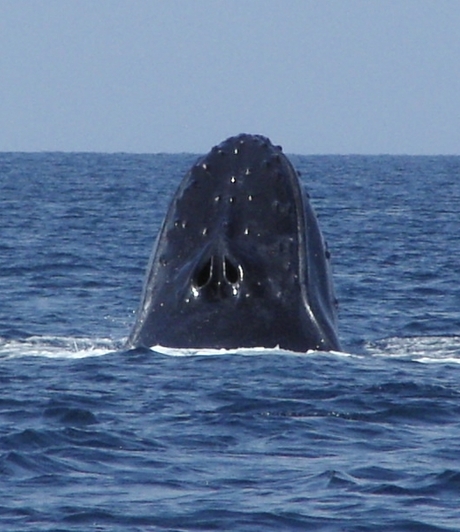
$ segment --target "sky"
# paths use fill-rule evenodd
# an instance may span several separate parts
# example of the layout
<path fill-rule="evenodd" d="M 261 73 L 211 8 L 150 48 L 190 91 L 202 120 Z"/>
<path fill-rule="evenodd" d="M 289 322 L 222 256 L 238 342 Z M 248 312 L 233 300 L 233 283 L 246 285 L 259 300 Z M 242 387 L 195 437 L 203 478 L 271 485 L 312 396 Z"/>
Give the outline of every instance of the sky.
<path fill-rule="evenodd" d="M 460 0 L 0 0 L 0 151 L 132 152 L 137 153 L 182 152 L 204 153 L 228 137 L 242 132 L 264 134 L 290 154 L 460 154 Z"/>

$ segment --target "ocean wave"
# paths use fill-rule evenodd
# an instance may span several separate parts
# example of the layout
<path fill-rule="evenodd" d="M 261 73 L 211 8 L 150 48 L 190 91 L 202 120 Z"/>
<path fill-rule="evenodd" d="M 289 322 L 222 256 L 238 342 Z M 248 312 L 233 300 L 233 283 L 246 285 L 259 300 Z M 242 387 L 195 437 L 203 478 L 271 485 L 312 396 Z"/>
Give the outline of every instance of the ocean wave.
<path fill-rule="evenodd" d="M 151 347 L 149 351 L 153 353 L 174 357 L 181 357 L 226 356 L 230 355 L 247 356 L 316 356 L 326 356 L 349 359 L 366 359 L 373 357 L 396 359 L 405 359 L 427 364 L 460 364 L 460 337 L 454 336 L 430 336 L 426 337 L 391 337 L 367 343 L 363 353 L 359 354 L 347 351 L 335 352 L 309 351 L 305 353 L 294 352 L 280 348 L 266 348 L 262 347 L 229 349 L 219 348 L 175 348 L 158 345 Z M 100 338 L 61 336 L 32 336 L 15 340 L 0 337 L 0 358 L 6 358 L 32 356 L 37 357 L 75 359 L 100 356 L 123 351 L 124 339 L 116 340 L 109 338 Z"/>

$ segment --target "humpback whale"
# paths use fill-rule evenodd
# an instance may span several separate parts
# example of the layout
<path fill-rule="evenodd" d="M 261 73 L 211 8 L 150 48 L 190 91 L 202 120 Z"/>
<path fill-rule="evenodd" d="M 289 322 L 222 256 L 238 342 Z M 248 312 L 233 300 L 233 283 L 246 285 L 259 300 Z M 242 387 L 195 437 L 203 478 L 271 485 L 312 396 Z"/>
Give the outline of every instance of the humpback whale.
<path fill-rule="evenodd" d="M 336 326 L 336 302 L 329 262 L 330 257 L 308 196 L 303 190 L 297 173 L 279 145 L 275 147 L 269 139 L 260 135 L 241 134 L 226 140 L 197 161 L 185 176 L 172 200 L 156 241 L 149 264 L 136 320 L 127 341 L 127 348 L 162 346 L 176 348 L 279 348 L 300 352 L 311 350 L 340 350 Z"/>

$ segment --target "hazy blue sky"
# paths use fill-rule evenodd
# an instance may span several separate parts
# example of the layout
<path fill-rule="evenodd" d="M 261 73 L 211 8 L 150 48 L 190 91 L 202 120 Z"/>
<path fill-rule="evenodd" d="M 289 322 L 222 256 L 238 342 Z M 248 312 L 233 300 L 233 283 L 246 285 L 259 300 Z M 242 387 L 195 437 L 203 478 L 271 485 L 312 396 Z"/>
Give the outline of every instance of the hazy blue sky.
<path fill-rule="evenodd" d="M 380 153 L 441 154 L 460 154 L 460 0 L 0 0 L 0 151 L 48 151 L 203 152 L 230 135 L 244 132 L 265 134 L 290 153 Z"/>

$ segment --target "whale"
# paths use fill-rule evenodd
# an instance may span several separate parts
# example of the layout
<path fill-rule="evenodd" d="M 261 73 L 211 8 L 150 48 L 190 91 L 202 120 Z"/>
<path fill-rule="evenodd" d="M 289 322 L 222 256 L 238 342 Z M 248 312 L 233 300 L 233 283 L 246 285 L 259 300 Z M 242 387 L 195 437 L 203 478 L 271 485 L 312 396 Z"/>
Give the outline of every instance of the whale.
<path fill-rule="evenodd" d="M 196 161 L 181 182 L 172 200 L 153 248 L 135 321 L 126 343 L 127 349 L 161 346 L 170 348 L 203 349 L 275 348 L 297 352 L 341 350 L 337 329 L 337 300 L 335 296 L 328 249 L 319 227 L 317 218 L 297 172 L 281 148 L 262 135 L 239 134 L 224 141 Z"/>

